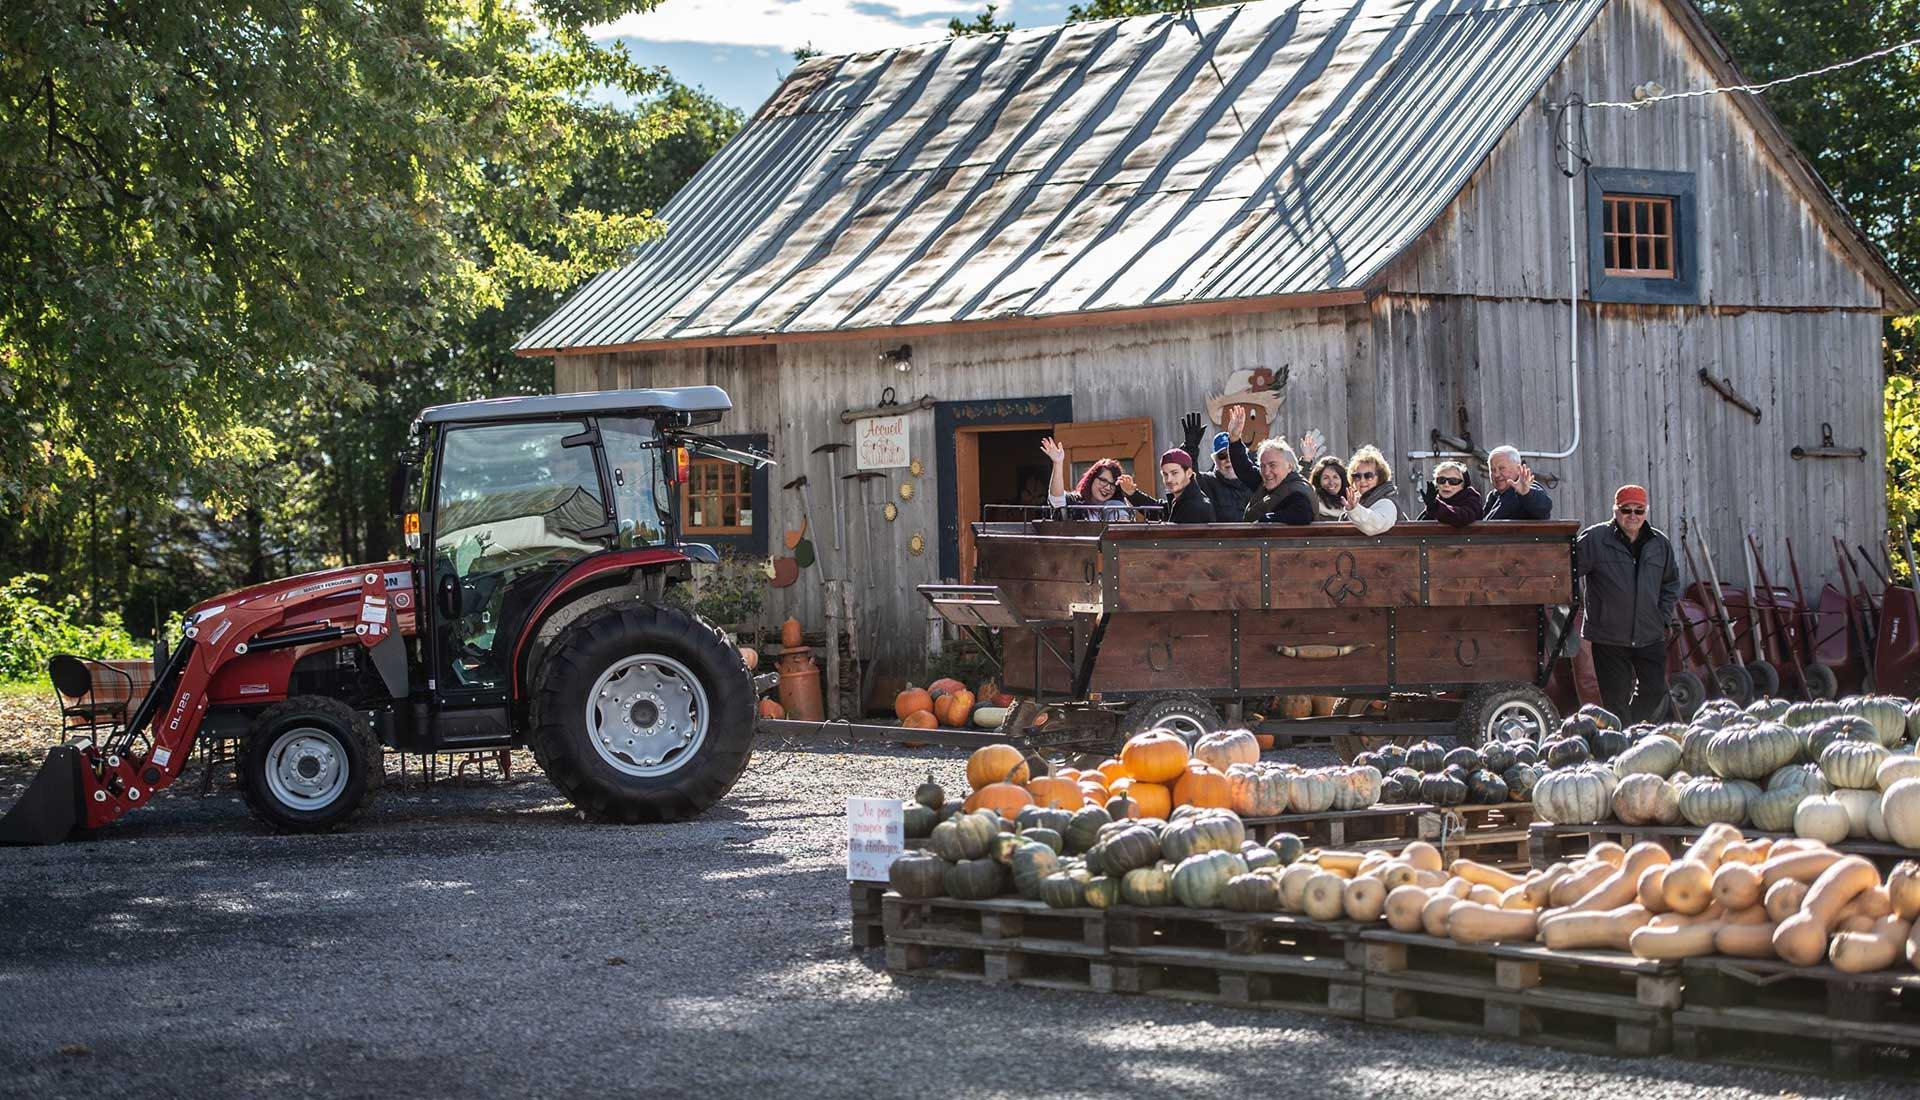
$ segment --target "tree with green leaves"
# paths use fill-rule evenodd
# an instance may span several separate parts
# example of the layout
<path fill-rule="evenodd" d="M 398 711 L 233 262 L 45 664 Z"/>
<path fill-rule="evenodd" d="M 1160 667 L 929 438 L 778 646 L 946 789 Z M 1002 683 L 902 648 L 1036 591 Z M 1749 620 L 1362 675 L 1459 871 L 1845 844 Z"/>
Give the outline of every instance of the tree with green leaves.
<path fill-rule="evenodd" d="M 1015 23 L 997 20 L 998 4 L 989 3 L 982 12 L 970 20 L 963 20 L 957 17 L 949 20 L 949 32 L 951 37 L 998 33 L 1015 29 Z"/>

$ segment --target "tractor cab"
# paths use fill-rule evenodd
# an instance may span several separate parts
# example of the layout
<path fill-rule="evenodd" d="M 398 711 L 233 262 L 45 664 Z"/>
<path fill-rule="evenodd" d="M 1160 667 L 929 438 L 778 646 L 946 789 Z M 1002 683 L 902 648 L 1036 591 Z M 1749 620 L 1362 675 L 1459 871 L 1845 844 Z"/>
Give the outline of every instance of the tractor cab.
<path fill-rule="evenodd" d="M 758 466 L 770 457 L 724 446 L 694 430 L 720 421 L 732 403 L 719 387 L 691 387 L 492 399 L 431 407 L 419 414 L 392 486 L 410 560 L 338 568 L 222 594 L 188 610 L 185 636 L 126 725 L 91 743 L 58 749 L 0 830 L 0 841 L 58 839 L 73 827 L 106 825 L 178 776 L 198 735 L 238 740 L 241 788 L 254 812 L 280 829 L 318 832 L 344 823 L 380 781 L 384 751 L 439 752 L 530 746 L 552 781 L 590 817 L 620 821 L 667 820 L 695 814 L 725 794 L 745 766 L 753 730 L 754 689 L 740 653 L 721 633 L 666 598 L 698 562 L 717 560 L 712 548 L 679 540 L 680 495 L 695 454 Z"/>

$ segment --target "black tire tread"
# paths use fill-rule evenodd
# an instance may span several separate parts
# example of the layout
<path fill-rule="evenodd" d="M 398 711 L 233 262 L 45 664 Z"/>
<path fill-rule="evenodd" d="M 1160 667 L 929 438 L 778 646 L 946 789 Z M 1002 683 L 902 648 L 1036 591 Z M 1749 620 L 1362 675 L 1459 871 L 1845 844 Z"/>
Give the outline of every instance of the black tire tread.
<path fill-rule="evenodd" d="M 269 706 L 256 715 L 240 751 L 236 770 L 243 799 L 255 817 L 282 833 L 323 833 L 340 830 L 371 802 L 373 791 L 384 782 L 384 750 L 371 732 L 363 715 L 341 700 L 324 696 L 297 696 Z M 293 714 L 315 714 L 348 734 L 360 746 L 361 758 L 353 763 L 359 779 L 350 778 L 348 791 L 343 795 L 342 809 L 330 817 L 315 819 L 290 818 L 281 813 L 279 804 L 254 774 L 270 745 L 270 732 Z"/>
<path fill-rule="evenodd" d="M 556 637 L 534 679 L 529 742 L 538 763 L 558 789 L 590 820 L 629 824 L 669 822 L 695 816 L 726 796 L 745 769 L 751 754 L 754 720 L 752 679 L 737 651 L 716 627 L 694 614 L 641 601 L 615 603 L 587 612 Z M 619 639 L 619 653 L 662 652 L 682 661 L 704 678 L 711 714 L 707 738 L 696 759 L 700 766 L 652 781 L 631 777 L 614 779 L 580 731 L 569 726 L 581 714 L 581 699 L 568 694 L 587 691 L 612 658 L 600 652 L 612 639 Z"/>
<path fill-rule="evenodd" d="M 1492 707 L 1519 695 L 1540 709 L 1547 722 L 1547 729 L 1542 731 L 1542 737 L 1549 736 L 1561 718 L 1557 708 L 1543 690 L 1530 683 L 1514 682 L 1497 682 L 1479 685 L 1467 695 L 1456 720 L 1455 733 L 1461 744 L 1476 748 L 1485 743 L 1484 713 Z"/>

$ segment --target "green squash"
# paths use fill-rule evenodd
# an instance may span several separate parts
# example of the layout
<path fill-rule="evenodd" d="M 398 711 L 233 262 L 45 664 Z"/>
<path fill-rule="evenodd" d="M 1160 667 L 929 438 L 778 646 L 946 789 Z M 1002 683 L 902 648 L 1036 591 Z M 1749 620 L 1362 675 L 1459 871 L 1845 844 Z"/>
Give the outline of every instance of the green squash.
<path fill-rule="evenodd" d="M 1278 879 L 1270 875 L 1249 873 L 1236 876 L 1230 879 L 1221 893 L 1219 901 L 1222 907 L 1235 912 L 1277 912 L 1280 907 L 1280 892 Z"/>
<path fill-rule="evenodd" d="M 1555 824 L 1596 824 L 1607 819 L 1612 810 L 1611 802 L 1615 781 L 1612 771 L 1604 766 L 1588 764 L 1548 773 L 1534 785 L 1531 795 L 1537 814 L 1542 820 Z"/>
<path fill-rule="evenodd" d="M 1682 755 L 1676 770 L 1695 775 L 1710 773 L 1707 754 L 1712 740 L 1721 731 L 1719 726 L 1708 726 L 1697 722 L 1689 728 L 1681 739 Z"/>
<path fill-rule="evenodd" d="M 1121 878 L 1104 875 L 1097 875 L 1088 879 L 1083 890 L 1084 903 L 1089 907 L 1102 910 L 1109 909 L 1120 902 L 1121 894 Z"/>
<path fill-rule="evenodd" d="M 1890 755 L 1887 749 L 1877 743 L 1847 740 L 1829 743 L 1820 754 L 1818 761 L 1823 777 L 1837 789 L 1877 790 L 1877 772 L 1881 762 Z"/>
<path fill-rule="evenodd" d="M 949 862 L 977 859 L 986 855 L 998 829 L 997 820 L 978 814 L 962 814 L 940 823 L 930 832 L 929 847 L 933 852 Z"/>
<path fill-rule="evenodd" d="M 1679 790 L 1681 814 L 1692 826 L 1701 827 L 1716 823 L 1738 826 L 1744 823 L 1747 817 L 1746 805 L 1751 785 L 1707 777 L 1696 777 L 1683 785 Z"/>
<path fill-rule="evenodd" d="M 1233 852 L 1215 849 L 1188 856 L 1177 865 L 1172 877 L 1175 897 L 1184 907 L 1200 909 L 1217 907 L 1222 893 L 1231 878 L 1249 873 L 1245 861 Z"/>
<path fill-rule="evenodd" d="M 1278 868 L 1283 866 L 1280 855 L 1271 848 L 1256 845 L 1250 848 L 1243 848 L 1242 855 L 1250 870 L 1257 870 L 1268 867 Z"/>
<path fill-rule="evenodd" d="M 1796 763 L 1779 769 L 1768 779 L 1767 790 L 1793 789 L 1809 794 L 1826 794 L 1831 792 L 1832 786 L 1826 780 L 1817 763 Z"/>
<path fill-rule="evenodd" d="M 1757 797 L 1750 798 L 1746 806 L 1748 819 L 1755 829 L 1771 832 L 1792 832 L 1795 814 L 1801 801 L 1809 797 L 1814 797 L 1814 793 L 1804 788 L 1783 788 L 1769 790 Z"/>
<path fill-rule="evenodd" d="M 1266 841 L 1266 847 L 1274 851 L 1279 858 L 1281 867 L 1290 866 L 1305 854 L 1306 847 L 1302 837 L 1289 832 L 1280 832 L 1275 834 Z"/>
<path fill-rule="evenodd" d="M 1147 867 L 1136 868 L 1127 872 L 1121 881 L 1121 895 L 1127 905 L 1142 907 L 1164 907 L 1173 905 L 1172 869 L 1168 864 L 1160 863 Z"/>
<path fill-rule="evenodd" d="M 1612 763 L 1616 774 L 1622 777 L 1635 774 L 1649 774 L 1664 778 L 1672 774 L 1679 765 L 1683 749 L 1678 741 L 1660 734 L 1651 734 L 1632 745 L 1614 759 Z"/>
<path fill-rule="evenodd" d="M 1846 714 L 1866 720 L 1876 732 L 1876 742 L 1884 747 L 1891 748 L 1899 744 L 1905 736 L 1906 718 L 1902 700 L 1897 697 L 1882 695 L 1873 695 L 1847 700 L 1842 704 Z"/>
<path fill-rule="evenodd" d="M 916 803 L 934 811 L 939 811 L 945 803 L 945 791 L 935 780 L 933 774 L 929 772 L 925 781 L 917 787 L 914 797 Z"/>
<path fill-rule="evenodd" d="M 1090 878 L 1084 870 L 1074 871 L 1060 871 L 1047 875 L 1039 884 L 1039 899 L 1050 908 L 1071 909 L 1083 907 L 1085 902 L 1085 887 Z"/>
<path fill-rule="evenodd" d="M 1765 779 L 1781 767 L 1793 761 L 1801 749 L 1800 739 L 1795 731 L 1779 723 L 1762 722 L 1754 724 L 1728 727 L 1713 736 L 1708 745 L 1707 760 L 1710 770 L 1722 779 Z"/>
<path fill-rule="evenodd" d="M 1089 805 L 1073 813 L 1064 835 L 1067 850 L 1071 852 L 1087 852 L 1098 842 L 1101 828 L 1112 823 L 1112 818 L 1104 809 Z"/>
<path fill-rule="evenodd" d="M 930 837 L 934 828 L 939 824 L 939 816 L 937 811 L 916 802 L 903 803 L 903 814 L 904 836 L 908 839 L 921 839 Z"/>
<path fill-rule="evenodd" d="M 1244 827 L 1238 816 L 1229 811 L 1209 809 L 1196 812 L 1169 823 L 1161 836 L 1162 850 L 1168 860 L 1178 863 L 1191 855 L 1211 851 L 1236 852 L 1246 837 Z"/>
<path fill-rule="evenodd" d="M 951 865 L 933 853 L 924 851 L 909 851 L 896 858 L 889 868 L 889 884 L 892 890 L 906 898 L 929 898 L 942 896 L 945 892 L 944 881 L 946 872 Z"/>
<path fill-rule="evenodd" d="M 1624 776 L 1613 791 L 1612 802 L 1614 816 L 1621 822 L 1631 825 L 1675 825 L 1681 818 L 1678 792 L 1667 780 L 1656 774 L 1642 772 Z"/>
<path fill-rule="evenodd" d="M 1063 836 L 1071 824 L 1072 816 L 1070 811 L 1036 806 L 1028 806 L 1021 809 L 1015 819 L 1015 832 L 1022 832 L 1034 828 L 1045 828 Z"/>
<path fill-rule="evenodd" d="M 1162 840 L 1152 830 L 1138 825 L 1131 825 L 1110 835 L 1103 841 L 1102 872 L 1108 874 L 1123 875 L 1135 869 L 1152 865 L 1162 859 Z"/>
<path fill-rule="evenodd" d="M 1816 762 L 1828 746 L 1837 741 L 1848 740 L 1876 744 L 1880 743 L 1874 724 L 1865 718 L 1853 715 L 1840 715 L 1824 719 L 1805 728 L 1801 733 L 1804 745 L 1803 758 Z"/>
<path fill-rule="evenodd" d="M 1789 706 L 1779 719 L 1782 723 L 1796 729 L 1804 729 L 1822 720 L 1839 715 L 1842 711 L 1838 704 L 1823 700 L 1794 703 Z"/>
<path fill-rule="evenodd" d="M 943 884 L 948 895 L 964 900 L 986 900 L 997 896 L 1003 892 L 1007 884 L 1006 868 L 994 860 L 981 858 L 954 863 L 946 869 Z"/>
<path fill-rule="evenodd" d="M 1011 833 L 998 833 L 989 844 L 988 857 L 1003 865 L 1010 865 L 1014 852 L 1024 841 L 1019 835 Z"/>
<path fill-rule="evenodd" d="M 1012 871 L 1014 886 L 1020 895 L 1031 900 L 1037 900 L 1039 896 L 1039 885 L 1042 879 L 1058 870 L 1058 856 L 1052 847 L 1042 842 L 1024 841 L 1015 848 L 1009 865 Z"/>
<path fill-rule="evenodd" d="M 1030 827 L 1020 831 L 1018 835 L 1022 840 L 1034 841 L 1045 844 L 1057 854 L 1063 853 L 1065 842 L 1061 834 L 1051 828 L 1041 827 Z"/>

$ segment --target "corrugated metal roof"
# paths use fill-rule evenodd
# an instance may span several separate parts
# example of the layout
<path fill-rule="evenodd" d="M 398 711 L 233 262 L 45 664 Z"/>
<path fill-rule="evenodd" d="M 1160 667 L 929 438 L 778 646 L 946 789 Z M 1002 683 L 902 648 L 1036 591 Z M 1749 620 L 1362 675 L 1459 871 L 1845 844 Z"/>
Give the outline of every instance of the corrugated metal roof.
<path fill-rule="evenodd" d="M 801 64 L 748 125 L 661 211 L 669 231 L 622 266 L 588 281 L 516 346 L 532 352 L 1018 318 L 1361 288 L 1432 224 L 1606 2 L 1602 0 L 1271 0 L 1244 5 L 963 38 Z"/>

